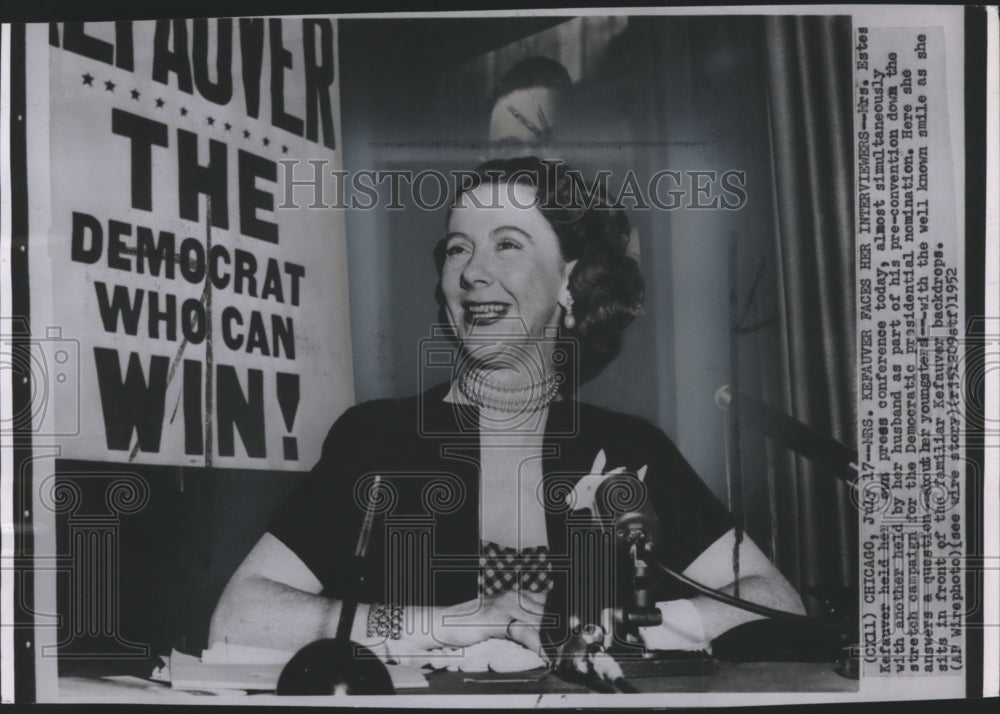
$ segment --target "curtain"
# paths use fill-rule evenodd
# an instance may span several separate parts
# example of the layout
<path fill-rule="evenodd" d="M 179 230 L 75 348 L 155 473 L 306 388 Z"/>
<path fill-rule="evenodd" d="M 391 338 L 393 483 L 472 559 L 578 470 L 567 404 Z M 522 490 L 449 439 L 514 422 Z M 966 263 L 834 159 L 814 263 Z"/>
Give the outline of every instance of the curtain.
<path fill-rule="evenodd" d="M 773 251 L 776 335 L 758 347 L 756 386 L 771 405 L 822 434 L 856 449 L 856 359 L 852 119 L 852 85 L 849 18 L 840 17 L 771 17 L 762 19 L 773 188 L 774 236 L 768 248 Z M 800 456 L 769 443 L 763 452 L 771 514 L 770 550 L 777 564 L 796 581 L 811 615 L 829 615 L 856 608 L 857 556 L 857 513 L 851 504 L 849 487 Z M 753 266 L 744 266 L 743 277 L 748 279 Z"/>

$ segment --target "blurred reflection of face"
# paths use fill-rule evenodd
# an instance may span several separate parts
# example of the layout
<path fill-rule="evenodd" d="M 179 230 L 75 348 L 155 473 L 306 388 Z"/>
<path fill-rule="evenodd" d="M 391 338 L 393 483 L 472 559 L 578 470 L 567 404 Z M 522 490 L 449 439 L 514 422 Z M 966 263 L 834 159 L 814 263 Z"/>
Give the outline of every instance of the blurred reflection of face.
<path fill-rule="evenodd" d="M 574 264 L 563 261 L 557 235 L 534 203 L 536 199 L 535 188 L 516 183 L 498 185 L 484 184 L 464 194 L 451 212 L 446 239 L 445 258 L 441 274 L 441 287 L 449 319 L 470 355 L 487 360 L 505 351 L 512 355 L 511 346 L 533 345 L 543 350 L 543 358 L 551 347 L 543 339 L 550 328 L 555 328 L 561 316 L 560 305 L 566 302 L 568 278 Z"/>
<path fill-rule="evenodd" d="M 515 90 L 500 98 L 493 107 L 490 118 L 489 137 L 491 142 L 532 143 L 545 140 L 557 121 L 557 109 L 558 91 L 547 87 L 531 87 Z"/>

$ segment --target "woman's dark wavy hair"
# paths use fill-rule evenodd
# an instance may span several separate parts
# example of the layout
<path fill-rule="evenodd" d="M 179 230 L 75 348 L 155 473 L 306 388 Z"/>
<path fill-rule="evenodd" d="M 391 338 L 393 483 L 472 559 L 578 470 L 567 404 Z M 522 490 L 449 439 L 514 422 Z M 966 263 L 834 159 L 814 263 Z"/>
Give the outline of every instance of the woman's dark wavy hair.
<path fill-rule="evenodd" d="M 456 197 L 456 205 L 464 193 L 484 184 L 524 183 L 536 189 L 537 207 L 557 235 L 563 260 L 577 262 L 569 277 L 568 287 L 573 300 L 574 329 L 568 330 L 561 324 L 562 335 L 577 340 L 579 378 L 581 383 L 599 374 L 619 353 L 623 331 L 642 310 L 644 282 L 637 262 L 626 253 L 630 231 L 629 221 L 623 209 L 612 204 L 603 185 L 585 181 L 580 173 L 560 162 L 529 157 L 487 161 L 465 176 L 473 180 L 459 187 Z M 439 277 L 445 260 L 446 241 L 441 239 L 435 247 L 434 255 Z M 439 281 L 436 293 L 443 323 L 448 322 Z"/>

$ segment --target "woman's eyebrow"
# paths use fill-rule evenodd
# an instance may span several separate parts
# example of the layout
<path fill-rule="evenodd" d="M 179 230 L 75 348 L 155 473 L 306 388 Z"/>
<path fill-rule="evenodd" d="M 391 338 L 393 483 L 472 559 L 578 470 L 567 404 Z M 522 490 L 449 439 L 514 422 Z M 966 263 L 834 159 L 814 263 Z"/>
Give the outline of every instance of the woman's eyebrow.
<path fill-rule="evenodd" d="M 490 236 L 494 237 L 499 233 L 505 231 L 513 231 L 520 234 L 533 243 L 533 236 L 517 226 L 511 225 L 502 225 L 491 231 Z"/>
<path fill-rule="evenodd" d="M 446 234 L 443 238 L 444 241 L 447 241 L 453 238 L 467 238 L 466 234 L 461 232 L 453 231 L 455 232 L 450 232 Z"/>

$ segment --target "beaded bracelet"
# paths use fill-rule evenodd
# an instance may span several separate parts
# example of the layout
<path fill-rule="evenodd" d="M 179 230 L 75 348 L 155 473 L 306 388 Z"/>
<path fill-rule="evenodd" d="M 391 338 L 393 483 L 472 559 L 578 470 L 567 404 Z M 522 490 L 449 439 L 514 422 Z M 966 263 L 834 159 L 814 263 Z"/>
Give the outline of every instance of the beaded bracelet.
<path fill-rule="evenodd" d="M 404 608 L 400 605 L 374 604 L 370 606 L 367 622 L 367 636 L 373 638 L 378 637 L 399 640 L 402 636 L 403 612 Z"/>

